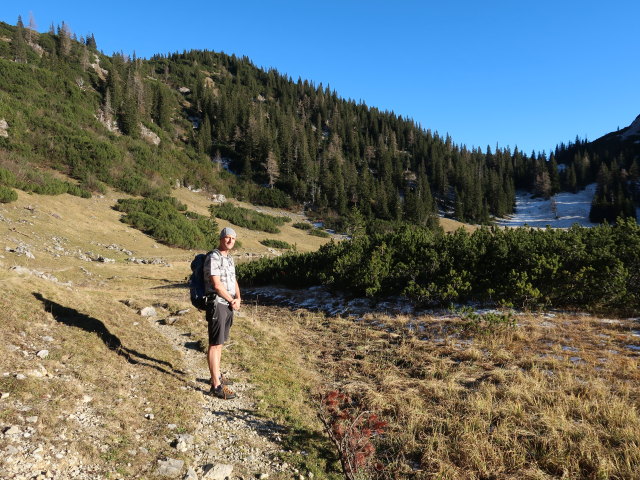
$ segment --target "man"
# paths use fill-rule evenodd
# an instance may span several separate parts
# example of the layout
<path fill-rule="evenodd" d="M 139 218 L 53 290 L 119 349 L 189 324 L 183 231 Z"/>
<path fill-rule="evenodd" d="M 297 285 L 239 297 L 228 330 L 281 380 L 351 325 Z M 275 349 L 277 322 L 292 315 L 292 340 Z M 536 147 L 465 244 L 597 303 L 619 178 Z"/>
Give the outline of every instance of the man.
<path fill-rule="evenodd" d="M 222 399 L 231 399 L 236 397 L 235 393 L 227 386 L 229 382 L 222 376 L 220 365 L 223 344 L 229 339 L 229 332 L 233 322 L 233 312 L 240 309 L 241 301 L 240 290 L 236 278 L 234 261 L 230 253 L 235 244 L 236 232 L 231 228 L 225 227 L 220 232 L 218 249 L 214 250 L 205 262 L 204 271 L 207 300 L 206 319 L 208 323 L 209 346 L 207 354 L 209 368 L 211 376 L 211 394 Z"/>

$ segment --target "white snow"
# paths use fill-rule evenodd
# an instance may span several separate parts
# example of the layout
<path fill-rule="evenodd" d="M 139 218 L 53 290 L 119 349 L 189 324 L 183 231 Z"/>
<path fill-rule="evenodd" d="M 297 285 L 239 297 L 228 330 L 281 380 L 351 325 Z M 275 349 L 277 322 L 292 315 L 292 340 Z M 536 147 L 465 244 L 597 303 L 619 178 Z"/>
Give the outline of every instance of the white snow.
<path fill-rule="evenodd" d="M 527 192 L 517 192 L 515 213 L 497 220 L 497 225 L 515 227 L 524 225 L 543 228 L 547 226 L 554 228 L 567 228 L 576 223 L 590 227 L 598 225 L 589 221 L 589 214 L 591 203 L 596 187 L 595 183 L 589 185 L 583 190 L 575 194 L 562 192 L 554 196 L 557 208 L 557 218 L 553 213 L 551 207 L 553 201 L 540 198 L 531 198 L 531 194 Z"/>

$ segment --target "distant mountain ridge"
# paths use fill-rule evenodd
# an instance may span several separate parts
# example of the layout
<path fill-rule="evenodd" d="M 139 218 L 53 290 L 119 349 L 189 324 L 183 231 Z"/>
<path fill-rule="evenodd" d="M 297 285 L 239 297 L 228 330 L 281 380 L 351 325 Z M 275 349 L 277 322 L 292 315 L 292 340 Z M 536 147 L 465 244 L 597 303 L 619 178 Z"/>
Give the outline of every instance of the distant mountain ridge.
<path fill-rule="evenodd" d="M 572 191 L 594 181 L 603 160 L 610 166 L 609 154 L 589 154 L 588 166 L 583 160 L 585 144 L 564 146 L 547 159 L 546 154 L 506 149 L 471 150 L 396 114 L 342 98 L 328 87 L 301 79 L 296 81 L 271 69 L 267 71 L 255 67 L 249 59 L 208 51 L 195 51 L 155 56 L 148 60 L 100 53 L 93 35 L 77 38 L 66 26 L 44 33 L 0 22 L 0 119 L 8 124 L 0 138 L 0 187 L 85 195 L 108 184 L 133 195 L 166 195 L 175 184 L 190 185 L 255 203 L 286 208 L 298 204 L 332 228 L 343 231 L 349 227 L 348 216 L 357 212 L 368 221 L 407 222 L 418 225 L 434 225 L 438 209 L 463 222 L 485 223 L 514 211 L 516 189 L 531 190 L 546 198 L 562 190 Z M 80 182 L 79 190 L 55 182 L 38 166 L 63 172 Z M 572 169 L 574 147 L 579 148 L 581 161 Z M 624 168 L 629 172 L 632 160 L 625 159 Z M 566 163 L 566 173 L 556 165 Z M 220 167 L 227 164 L 234 174 Z"/>

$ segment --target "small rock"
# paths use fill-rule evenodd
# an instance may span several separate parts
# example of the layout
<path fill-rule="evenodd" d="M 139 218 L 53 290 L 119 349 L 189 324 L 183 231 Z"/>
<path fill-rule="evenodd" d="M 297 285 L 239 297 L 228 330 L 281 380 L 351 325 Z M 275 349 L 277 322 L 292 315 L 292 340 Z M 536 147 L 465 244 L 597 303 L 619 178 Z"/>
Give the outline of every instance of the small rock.
<path fill-rule="evenodd" d="M 26 421 L 30 423 L 37 423 L 38 421 L 38 416 L 31 416 L 26 418 Z"/>
<path fill-rule="evenodd" d="M 38 369 L 34 369 L 27 372 L 29 376 L 37 378 L 42 378 L 48 375 L 49 374 L 47 370 L 41 365 L 40 365 Z"/>
<path fill-rule="evenodd" d="M 147 414 L 145 414 L 145 418 L 149 420 L 153 420 L 155 418 L 154 415 L 155 414 L 149 413 Z"/>
<path fill-rule="evenodd" d="M 183 478 L 183 480 L 198 480 L 198 477 L 195 470 L 191 467 L 190 467 Z"/>
<path fill-rule="evenodd" d="M 269 478 L 269 474 L 267 473 L 261 473 L 256 477 L 259 479 L 267 479 Z"/>
<path fill-rule="evenodd" d="M 21 433 L 20 429 L 16 426 L 12 426 L 8 428 L 2 432 L 6 435 L 18 435 Z"/>
<path fill-rule="evenodd" d="M 0 399 L 5 399 L 9 397 L 10 395 L 10 393 L 8 392 L 2 392 L 0 395 Z"/>
<path fill-rule="evenodd" d="M 82 401 L 82 403 L 89 403 L 94 399 L 91 396 L 85 395 L 84 394 Z"/>
<path fill-rule="evenodd" d="M 19 373 L 20 374 L 16 374 L 15 378 L 18 380 L 25 380 L 27 378 L 26 375 Z"/>
<path fill-rule="evenodd" d="M 205 466 L 205 473 L 202 478 L 204 480 L 224 480 L 228 477 L 231 477 L 233 470 L 233 466 L 226 464 L 218 464 L 214 465 L 209 465 Z"/>
<path fill-rule="evenodd" d="M 166 461 L 158 460 L 158 467 L 156 471 L 157 475 L 169 477 L 175 477 L 179 476 L 184 466 L 184 461 L 175 459 L 168 458 Z"/>
<path fill-rule="evenodd" d="M 20 450 L 14 446 L 12 445 L 10 445 L 4 450 L 6 455 L 10 456 L 12 455 L 16 455 L 20 453 Z"/>
<path fill-rule="evenodd" d="M 194 439 L 193 435 L 185 434 L 179 434 L 170 445 L 177 449 L 180 452 L 186 452 L 193 445 Z"/>
<path fill-rule="evenodd" d="M 42 340 L 49 343 L 54 341 L 54 338 L 50 336 L 44 336 L 43 335 Z"/>
<path fill-rule="evenodd" d="M 177 428 L 177 425 L 175 424 L 168 424 L 167 427 L 169 430 L 173 430 Z"/>
<path fill-rule="evenodd" d="M 46 350 L 41 350 L 36 353 L 36 354 L 38 357 L 43 359 L 48 357 L 49 353 L 49 351 L 45 349 Z"/>
<path fill-rule="evenodd" d="M 146 307 L 140 310 L 140 315 L 144 317 L 150 317 L 158 315 L 154 307 Z"/>

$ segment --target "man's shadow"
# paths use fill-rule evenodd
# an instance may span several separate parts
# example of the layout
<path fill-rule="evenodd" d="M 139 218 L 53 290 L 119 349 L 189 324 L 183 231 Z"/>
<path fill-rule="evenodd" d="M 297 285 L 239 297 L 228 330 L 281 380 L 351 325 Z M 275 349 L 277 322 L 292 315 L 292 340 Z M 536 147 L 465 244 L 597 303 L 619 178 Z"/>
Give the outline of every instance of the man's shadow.
<path fill-rule="evenodd" d="M 151 357 L 130 348 L 124 346 L 119 338 L 108 330 L 104 323 L 97 319 L 43 297 L 40 293 L 33 292 L 34 297 L 43 303 L 45 310 L 50 312 L 56 321 L 71 327 L 76 327 L 91 333 L 95 333 L 104 343 L 108 348 L 124 358 L 130 363 L 136 365 L 143 365 L 183 380 L 180 376 L 184 374 L 183 371 L 175 369 L 171 363 Z"/>

